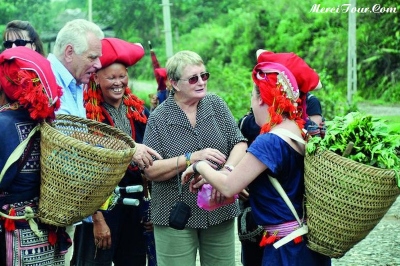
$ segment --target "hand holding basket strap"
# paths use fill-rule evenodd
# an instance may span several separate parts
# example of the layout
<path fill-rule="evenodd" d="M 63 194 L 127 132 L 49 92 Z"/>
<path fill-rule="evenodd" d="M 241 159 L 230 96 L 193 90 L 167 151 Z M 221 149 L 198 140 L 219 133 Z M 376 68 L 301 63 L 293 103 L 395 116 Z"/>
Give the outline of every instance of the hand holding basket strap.
<path fill-rule="evenodd" d="M 9 167 L 21 157 L 25 149 L 33 135 L 39 130 L 40 130 L 40 125 L 36 125 L 31 131 L 25 140 L 22 141 L 15 149 L 7 160 L 0 174 L 0 183 Z"/>

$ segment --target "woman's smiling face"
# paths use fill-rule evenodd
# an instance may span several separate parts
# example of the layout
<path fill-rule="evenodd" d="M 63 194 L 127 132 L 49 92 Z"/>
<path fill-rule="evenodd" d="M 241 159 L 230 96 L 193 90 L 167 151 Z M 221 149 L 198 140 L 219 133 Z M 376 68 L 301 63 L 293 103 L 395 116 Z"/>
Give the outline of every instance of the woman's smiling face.
<path fill-rule="evenodd" d="M 104 101 L 113 106 L 118 108 L 122 101 L 122 99 L 129 81 L 126 67 L 122 64 L 118 63 L 114 63 L 109 66 L 105 68 L 98 71 L 95 75 L 95 80 L 96 84 L 99 84 L 103 95 Z"/>

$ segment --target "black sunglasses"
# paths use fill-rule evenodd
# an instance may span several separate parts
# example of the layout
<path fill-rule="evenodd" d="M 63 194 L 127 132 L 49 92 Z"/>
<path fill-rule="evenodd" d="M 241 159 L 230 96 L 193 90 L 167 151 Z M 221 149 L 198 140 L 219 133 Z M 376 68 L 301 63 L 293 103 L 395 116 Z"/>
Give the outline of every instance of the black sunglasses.
<path fill-rule="evenodd" d="M 199 76 L 201 77 L 200 78 L 204 81 L 208 80 L 210 76 L 210 73 L 209 72 L 206 72 L 202 73 L 200 75 L 196 75 L 193 76 L 187 79 L 179 79 L 183 81 L 188 81 L 189 84 L 193 84 L 192 85 L 197 83 L 199 79 Z"/>
<path fill-rule="evenodd" d="M 17 46 L 27 46 L 25 45 L 29 43 L 31 44 L 35 42 L 33 41 L 18 39 L 14 40 L 16 41 L 5 41 L 3 42 L 3 46 L 7 49 L 11 48 L 13 45 L 14 43 Z"/>

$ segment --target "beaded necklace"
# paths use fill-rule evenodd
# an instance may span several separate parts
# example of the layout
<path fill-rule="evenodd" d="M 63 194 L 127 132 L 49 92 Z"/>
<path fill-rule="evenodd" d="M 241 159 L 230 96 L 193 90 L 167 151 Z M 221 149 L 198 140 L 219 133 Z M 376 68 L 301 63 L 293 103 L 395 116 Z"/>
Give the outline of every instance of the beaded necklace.
<path fill-rule="evenodd" d="M 17 110 L 20 106 L 21 105 L 17 102 L 13 102 L 15 103 L 8 103 L 2 106 L 0 106 L 0 112 L 2 112 L 8 110 Z"/>

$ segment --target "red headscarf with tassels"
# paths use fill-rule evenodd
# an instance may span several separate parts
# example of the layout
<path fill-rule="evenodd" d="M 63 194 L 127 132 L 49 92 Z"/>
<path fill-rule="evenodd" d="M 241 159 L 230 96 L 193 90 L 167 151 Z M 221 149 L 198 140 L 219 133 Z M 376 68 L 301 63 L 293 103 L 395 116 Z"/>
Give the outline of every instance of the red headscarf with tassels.
<path fill-rule="evenodd" d="M 260 96 L 264 103 L 265 103 L 269 106 L 268 111 L 270 115 L 270 120 L 262 126 L 261 133 L 269 132 L 275 125 L 279 124 L 283 121 L 282 114 L 286 114 L 288 119 L 295 121 L 299 128 L 303 128 L 304 124 L 304 121 L 301 116 L 302 111 L 300 105 L 301 101 L 299 98 L 299 91 L 296 79 L 292 73 L 284 66 L 277 63 L 263 62 L 256 65 L 253 70 L 252 75 L 253 80 L 260 90 Z"/>
<path fill-rule="evenodd" d="M 302 115 L 304 120 L 308 119 L 307 118 L 306 107 L 306 94 L 311 91 L 315 89 L 318 85 L 320 80 L 318 74 L 300 57 L 294 53 L 276 53 L 260 49 L 257 52 L 257 63 L 266 62 L 271 62 L 278 63 L 285 66 L 294 76 L 297 82 L 299 89 L 301 93 L 300 97 L 302 101 L 302 108 L 303 112 Z"/>
<path fill-rule="evenodd" d="M 144 49 L 140 44 L 130 43 L 120 39 L 114 38 L 105 38 L 101 40 L 102 42 L 102 55 L 100 59 L 102 65 L 102 69 L 107 67 L 114 63 L 120 63 L 128 67 L 137 63 L 144 55 Z M 107 118 L 105 118 L 108 114 L 102 106 L 104 99 L 100 88 L 96 84 L 93 76 L 92 76 L 86 90 L 85 89 L 84 96 L 85 106 L 87 114 L 87 118 L 102 122 Z M 126 87 L 123 98 L 123 102 L 127 107 L 127 117 L 130 121 L 133 129 L 133 121 L 138 121 L 143 123 L 147 123 L 147 118 L 144 112 L 145 108 L 144 105 L 144 101 L 140 99 L 131 92 L 130 88 Z M 134 129 L 131 133 L 134 134 Z"/>
<path fill-rule="evenodd" d="M 35 51 L 26 47 L 21 46 L 11 49 L 7 49 L 0 54 L 0 87 L 11 101 L 18 102 L 22 107 L 27 109 L 31 118 L 35 120 L 54 119 L 56 110 L 60 107 L 60 98 L 62 94 L 62 88 L 57 83 L 51 68 L 50 62 L 44 57 Z"/>

